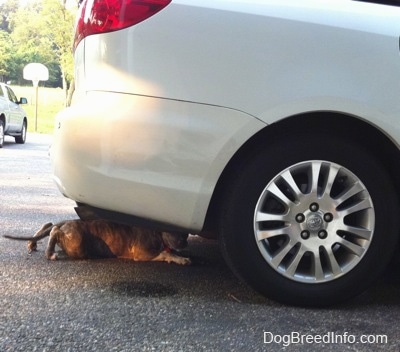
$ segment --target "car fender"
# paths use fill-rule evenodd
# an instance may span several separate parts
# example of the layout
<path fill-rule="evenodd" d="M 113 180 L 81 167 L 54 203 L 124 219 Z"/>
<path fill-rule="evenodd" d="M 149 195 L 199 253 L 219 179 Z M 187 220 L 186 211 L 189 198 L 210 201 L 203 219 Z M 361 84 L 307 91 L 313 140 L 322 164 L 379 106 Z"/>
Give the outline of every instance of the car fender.
<path fill-rule="evenodd" d="M 61 112 L 56 119 L 55 142 L 51 149 L 54 179 L 63 194 L 81 203 L 114 210 L 121 213 L 148 218 L 152 220 L 194 230 L 201 230 L 214 188 L 225 166 L 237 150 L 252 136 L 266 125 L 254 117 L 242 112 L 215 106 L 117 93 L 89 92 L 86 101 Z M 110 107 L 120 106 L 119 114 L 114 114 Z M 84 126 L 91 126 L 90 135 Z M 72 135 L 75 143 L 67 142 Z M 99 115 L 109 116 L 105 119 L 99 119 Z M 58 156 L 62 149 L 62 159 Z M 109 179 L 114 179 L 111 185 Z"/>

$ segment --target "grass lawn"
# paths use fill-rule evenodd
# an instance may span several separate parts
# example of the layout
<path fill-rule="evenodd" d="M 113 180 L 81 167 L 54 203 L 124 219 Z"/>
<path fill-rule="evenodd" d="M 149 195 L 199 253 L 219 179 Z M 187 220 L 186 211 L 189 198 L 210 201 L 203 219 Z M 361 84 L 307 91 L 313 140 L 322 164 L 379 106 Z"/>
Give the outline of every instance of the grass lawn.
<path fill-rule="evenodd" d="M 37 130 L 35 131 L 35 90 L 33 86 L 12 86 L 13 89 L 18 98 L 23 97 L 28 98 L 28 105 L 22 105 L 28 116 L 28 132 L 35 132 L 46 134 L 52 134 L 54 127 L 54 118 L 57 113 L 64 108 L 64 94 L 61 88 L 51 88 L 39 87 L 38 92 L 37 126 Z"/>

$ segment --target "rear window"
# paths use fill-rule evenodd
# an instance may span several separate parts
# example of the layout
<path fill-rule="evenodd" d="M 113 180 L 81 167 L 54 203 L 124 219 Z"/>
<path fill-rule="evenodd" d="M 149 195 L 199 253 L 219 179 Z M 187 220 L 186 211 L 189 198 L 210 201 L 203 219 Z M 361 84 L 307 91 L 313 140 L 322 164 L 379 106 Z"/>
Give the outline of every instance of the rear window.
<path fill-rule="evenodd" d="M 0 87 L 0 97 L 4 97 L 4 93 L 1 85 Z"/>

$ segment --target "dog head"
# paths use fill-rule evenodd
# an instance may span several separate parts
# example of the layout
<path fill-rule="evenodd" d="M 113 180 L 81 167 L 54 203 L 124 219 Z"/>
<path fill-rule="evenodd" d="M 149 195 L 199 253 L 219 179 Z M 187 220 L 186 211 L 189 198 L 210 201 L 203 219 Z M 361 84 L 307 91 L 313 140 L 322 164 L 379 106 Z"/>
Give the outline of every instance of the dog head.
<path fill-rule="evenodd" d="M 188 244 L 187 238 L 188 240 L 188 234 L 184 233 L 179 233 L 175 232 L 171 233 L 167 232 L 162 232 L 162 238 L 164 243 L 166 247 L 175 250 L 180 250 L 186 248 Z"/>

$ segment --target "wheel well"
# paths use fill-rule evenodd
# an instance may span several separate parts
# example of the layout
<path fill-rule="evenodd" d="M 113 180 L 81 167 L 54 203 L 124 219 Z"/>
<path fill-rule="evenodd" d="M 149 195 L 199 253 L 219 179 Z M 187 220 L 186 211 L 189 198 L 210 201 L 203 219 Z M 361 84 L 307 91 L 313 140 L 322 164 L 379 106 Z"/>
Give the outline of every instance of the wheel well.
<path fill-rule="evenodd" d="M 5 125 L 5 118 L 4 114 L 1 114 L 0 116 L 0 120 L 3 121 L 3 125 Z"/>
<path fill-rule="evenodd" d="M 268 126 L 256 134 L 241 147 L 232 158 L 221 175 L 215 189 L 207 212 L 205 224 L 203 232 L 208 236 L 216 237 L 217 228 L 225 192 L 227 192 L 232 182 L 235 178 L 236 171 L 241 169 L 241 165 L 247 158 L 263 148 L 268 148 L 268 144 L 273 140 L 284 139 L 288 130 L 294 130 L 298 133 L 314 131 L 325 131 L 333 134 L 338 133 L 345 137 L 350 138 L 355 142 L 363 147 L 378 158 L 389 173 L 397 190 L 397 194 L 400 194 L 400 151 L 393 141 L 376 127 L 358 118 L 337 113 L 325 112 L 318 112 L 293 116 L 281 121 Z"/>

